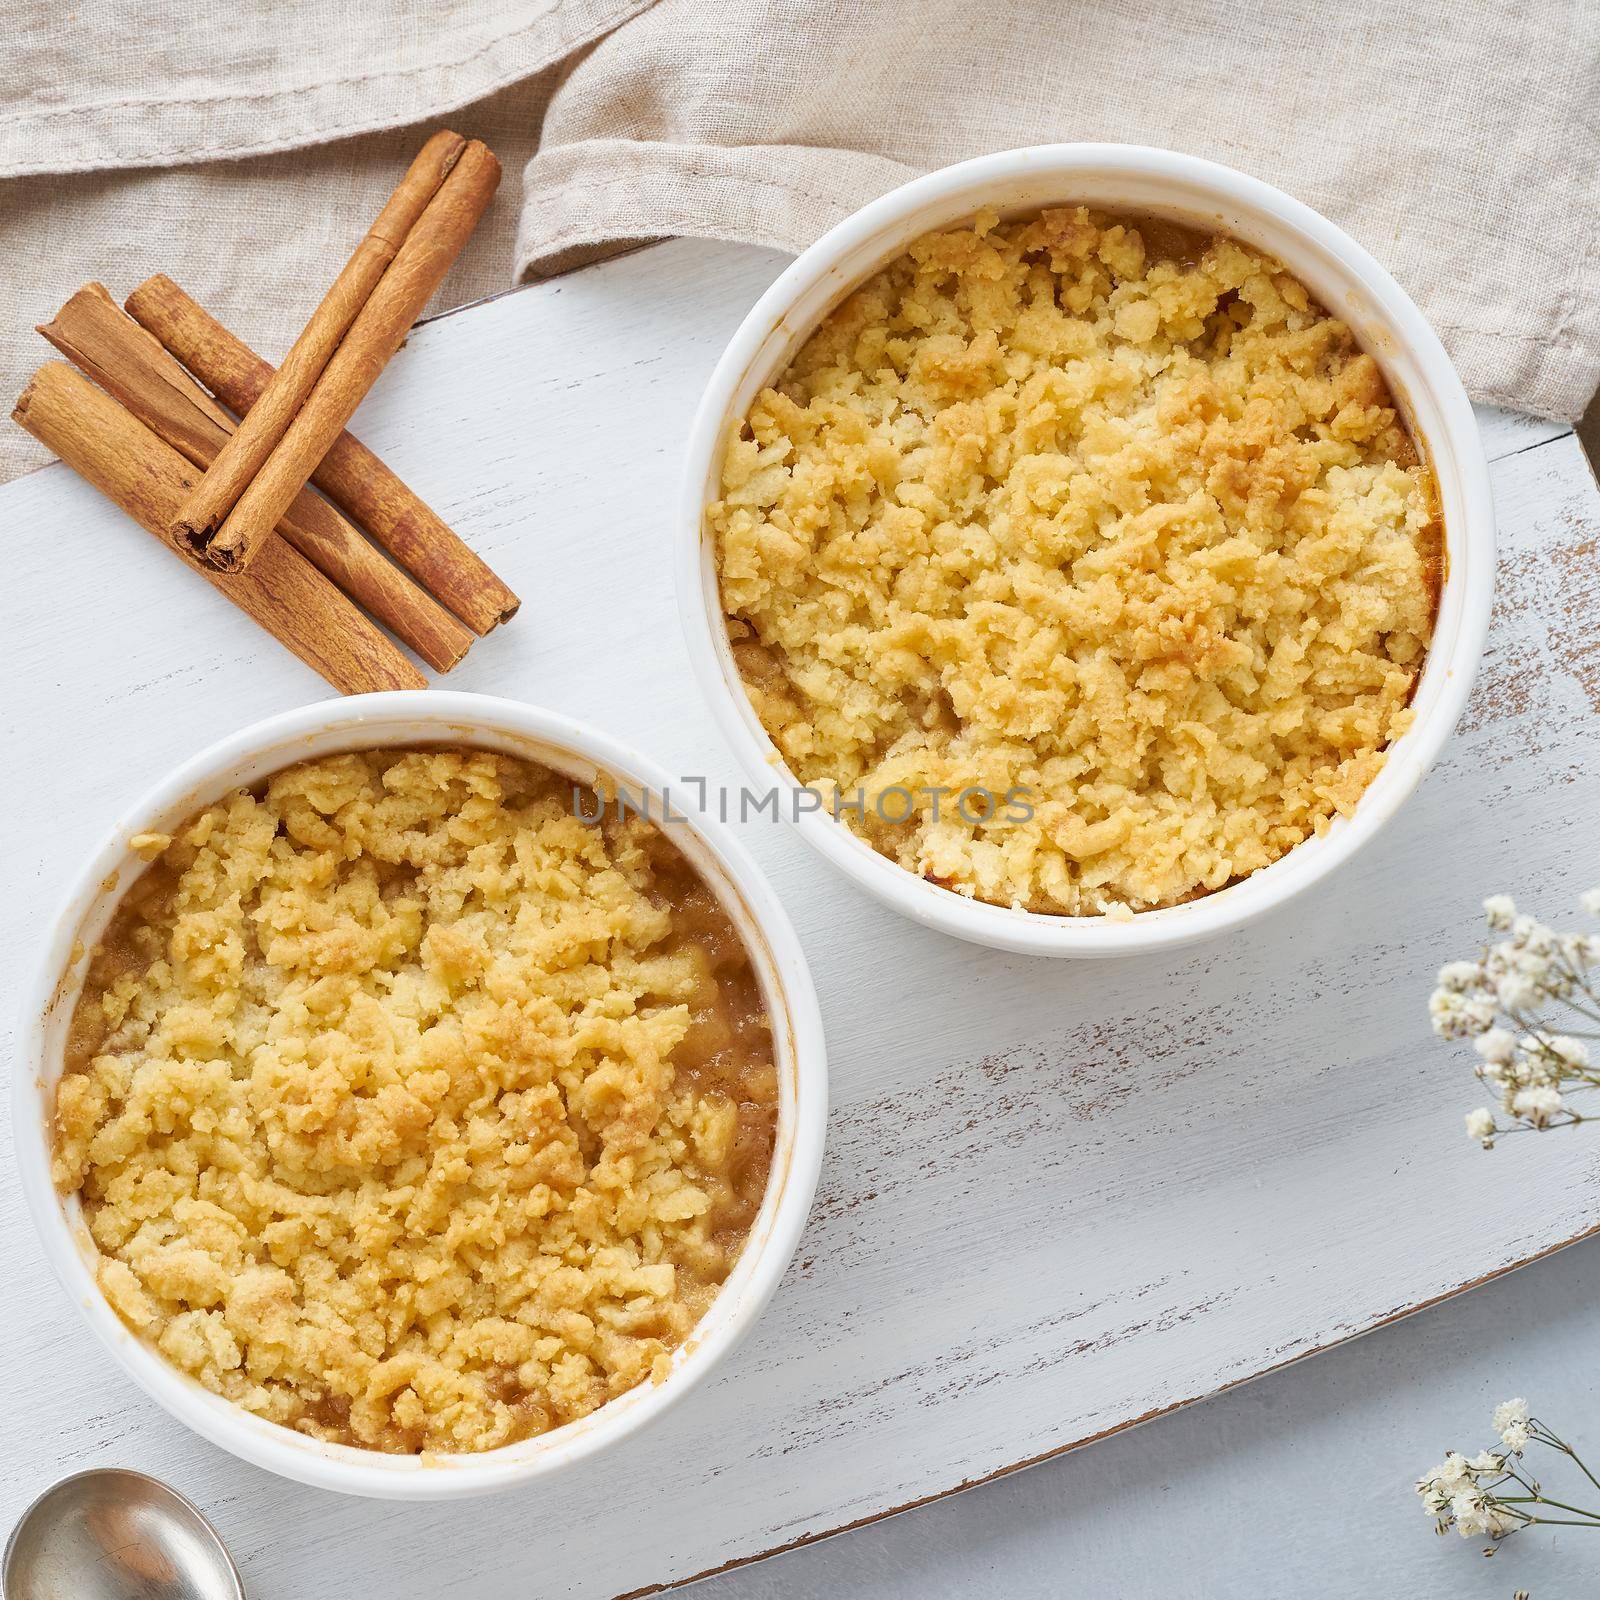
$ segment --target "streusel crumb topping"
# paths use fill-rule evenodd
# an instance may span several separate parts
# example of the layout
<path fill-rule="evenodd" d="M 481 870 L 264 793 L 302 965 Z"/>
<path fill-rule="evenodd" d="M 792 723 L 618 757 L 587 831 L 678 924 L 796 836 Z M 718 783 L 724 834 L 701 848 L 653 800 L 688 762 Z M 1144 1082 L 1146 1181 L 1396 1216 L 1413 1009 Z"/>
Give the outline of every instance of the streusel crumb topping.
<path fill-rule="evenodd" d="M 1043 912 L 1089 914 L 1178 903 L 1262 868 L 1354 806 L 1411 716 L 1407 708 L 1431 635 L 1441 562 L 1435 491 L 1376 364 L 1283 266 L 1235 240 L 1117 220 L 1078 207 L 929 235 L 856 291 L 816 330 L 727 447 L 720 497 L 708 510 L 733 652 L 757 713 L 796 778 L 829 796 L 842 820 L 903 867 L 968 896 Z"/>
<path fill-rule="evenodd" d="M 321 1438 L 392 1451 L 487 1449 L 576 1419 L 665 1369 L 735 1261 L 765 1191 L 778 1103 L 771 1033 L 748 955 L 711 892 L 659 829 L 633 814 L 589 825 L 575 816 L 571 783 L 538 766 L 482 751 L 393 749 L 310 760 L 208 807 L 159 845 L 161 857 L 131 888 L 96 953 L 76 1012 L 58 1096 L 57 1185 L 80 1195 L 112 1306 L 175 1365 L 247 1410 Z"/>

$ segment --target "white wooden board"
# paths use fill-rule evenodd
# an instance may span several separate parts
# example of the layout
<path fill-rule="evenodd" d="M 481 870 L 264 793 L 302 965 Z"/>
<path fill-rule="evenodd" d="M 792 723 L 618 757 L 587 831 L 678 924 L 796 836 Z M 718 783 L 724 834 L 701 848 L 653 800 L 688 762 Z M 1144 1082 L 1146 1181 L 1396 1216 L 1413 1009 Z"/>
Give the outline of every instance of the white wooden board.
<path fill-rule="evenodd" d="M 42 1264 L 8 1166 L 0 1175 L 0 1266 L 8 1286 L 8 1335 L 0 1361 L 0 1523 L 60 1472 L 116 1462 L 165 1476 L 213 1511 L 260 1600 L 606 1597 L 676 1581 L 880 1515 L 1117 1429 L 1330 1345 L 1573 1239 L 1600 1223 L 1600 1151 L 1590 1139 L 1515 1140 L 1485 1156 L 1460 1133 L 1474 1093 L 1463 1063 L 1429 1038 L 1424 1008 L 1433 968 L 1474 939 L 1477 900 L 1509 886 L 1554 915 L 1600 872 L 1599 492 L 1568 429 L 1486 412 L 1504 549 L 1501 604 L 1479 692 L 1445 759 L 1386 834 L 1340 876 L 1253 930 L 1167 957 L 1077 966 L 988 953 L 913 929 L 836 878 L 785 830 L 757 821 L 743 830 L 791 910 L 812 961 L 829 1036 L 834 1110 L 819 1197 L 795 1264 L 756 1333 L 708 1386 L 644 1438 L 561 1479 L 485 1502 L 423 1508 L 346 1500 L 274 1480 L 188 1435 L 111 1368 Z M 670 580 L 669 539 L 680 448 L 698 392 L 724 340 L 782 260 L 761 251 L 682 242 L 441 318 L 418 332 L 359 415 L 358 430 L 478 546 L 526 599 L 517 622 L 477 647 L 450 685 L 543 701 L 600 723 L 683 773 L 739 782 L 689 678 Z M 6 646 L 0 971 L 26 970 L 73 869 L 121 804 L 199 746 L 255 718 L 321 696 L 323 686 L 61 468 L 0 488 Z"/>

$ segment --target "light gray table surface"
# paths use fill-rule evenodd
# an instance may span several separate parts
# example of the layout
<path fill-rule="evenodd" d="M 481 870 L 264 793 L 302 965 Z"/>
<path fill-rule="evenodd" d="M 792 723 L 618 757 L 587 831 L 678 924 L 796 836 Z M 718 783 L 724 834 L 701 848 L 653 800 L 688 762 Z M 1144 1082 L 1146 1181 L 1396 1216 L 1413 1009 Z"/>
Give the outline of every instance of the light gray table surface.
<path fill-rule="evenodd" d="M 49 1275 L 1 1162 L 0 1259 L 13 1315 L 0 1375 L 0 1508 L 9 1520 L 53 1475 L 112 1462 L 163 1475 L 214 1513 L 261 1600 L 608 1600 L 882 1514 L 1321 1348 L 1592 1228 L 1600 1211 L 1600 1127 L 1483 1155 L 1458 1130 L 1473 1091 L 1461 1055 L 1430 1046 L 1421 1014 L 1430 970 L 1469 941 L 1472 902 L 1505 887 L 1561 923 L 1600 863 L 1581 808 L 1597 808 L 1600 700 L 1591 689 L 1600 499 L 1567 429 L 1486 413 L 1508 586 L 1476 711 L 1392 832 L 1304 915 L 1181 960 L 1052 973 L 905 930 L 819 869 L 786 832 L 746 833 L 797 918 L 825 994 L 833 1072 L 832 1163 L 786 1295 L 701 1399 L 601 1466 L 473 1505 L 393 1506 L 304 1491 L 224 1456 L 157 1412 L 100 1354 Z M 1600 1400 L 1589 1368 L 1599 1244 L 1587 1244 L 1222 1397 L 965 1494 L 705 1582 L 696 1596 L 1396 1597 L 1600 1595 L 1600 1532 L 1522 1534 L 1489 1562 L 1460 1540 L 1435 1539 L 1409 1485 L 1447 1446 L 1482 1447 L 1495 1401 L 1520 1392 L 1600 1457 Z M 527 620 L 477 648 L 450 685 L 548 701 L 643 743 L 667 763 L 724 759 L 682 656 L 667 558 L 683 428 L 730 328 L 782 264 L 764 253 L 683 241 L 508 296 L 419 330 L 362 412 L 361 432 L 533 599 Z M 294 662 L 262 651 L 212 593 L 55 467 L 4 488 L 17 693 L 3 710 L 9 857 L 0 873 L 0 945 L 21 972 L 83 851 L 138 790 L 212 738 L 320 693 Z M 890 994 L 929 1008 L 904 1027 L 869 980 L 889 937 L 906 964 Z M 1167 986 L 1206 1041 L 1185 1065 L 1164 1062 Z M 1033 1203 L 1037 1172 L 1074 1203 L 1070 1226 Z M 1380 926 L 1373 905 L 1398 880 L 1403 920 Z M 1056 1043 L 1096 1018 L 1104 1024 L 1069 1063 Z M 615 437 L 646 441 L 626 473 L 615 470 Z M 1348 946 L 1378 940 L 1350 977 Z M 1295 1027 L 1257 1027 L 1271 1005 Z M 1323 1033 L 1350 1030 L 1335 1060 Z"/>
<path fill-rule="evenodd" d="M 1436 1536 L 1410 1485 L 1451 1446 L 1474 1451 L 1493 1442 L 1488 1415 L 1499 1400 L 1522 1394 L 1600 1470 L 1600 1240 L 1590 1240 L 1375 1333 L 1171 1416 L 963 1493 L 679 1590 L 697 1600 L 791 1600 L 818 1595 L 920 1600 L 975 1596 L 1030 1600 L 1505 1600 L 1524 1589 L 1532 1600 L 1573 1600 L 1600 1594 L 1600 1531 L 1539 1527 L 1515 1534 L 1484 1560 L 1485 1541 Z M 1576 1470 L 1550 1465 L 1545 1487 L 1582 1485 Z M 1565 1136 L 1600 1138 L 1600 1128 Z"/>
<path fill-rule="evenodd" d="M 1410 1485 L 1450 1447 L 1472 1451 L 1493 1443 L 1488 1416 L 1499 1400 L 1521 1394 L 1600 1471 L 1600 1238 L 1583 1243 L 1365 1337 L 1145 1426 L 966 1491 L 675 1591 L 703 1600 L 786 1600 L 803 1595 L 870 1596 L 874 1600 L 936 1600 L 945 1596 L 1004 1596 L 1008 1600 L 1142 1600 L 1252 1596 L 1320 1600 L 1359 1596 L 1506 1600 L 1523 1589 L 1534 1600 L 1600 1595 L 1600 1531 L 1554 1527 L 1525 1530 L 1484 1558 L 1485 1541 L 1436 1536 Z M 1592 464 L 1600 447 L 1599 396 L 1579 432 Z M 1582 1480 L 1543 1455 L 1548 1490 Z"/>

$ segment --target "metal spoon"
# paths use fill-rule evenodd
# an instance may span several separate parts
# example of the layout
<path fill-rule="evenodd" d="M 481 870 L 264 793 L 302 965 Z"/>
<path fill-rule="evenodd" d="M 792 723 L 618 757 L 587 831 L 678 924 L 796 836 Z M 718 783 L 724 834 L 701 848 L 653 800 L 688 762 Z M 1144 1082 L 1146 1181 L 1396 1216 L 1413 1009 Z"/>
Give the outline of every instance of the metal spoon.
<path fill-rule="evenodd" d="M 220 1538 L 201 1512 L 178 1492 L 143 1474 L 121 1469 L 96 1469 L 71 1476 L 53 1485 L 26 1510 L 7 1543 L 3 1559 L 4 1600 L 246 1600 L 242 1579 Z"/>

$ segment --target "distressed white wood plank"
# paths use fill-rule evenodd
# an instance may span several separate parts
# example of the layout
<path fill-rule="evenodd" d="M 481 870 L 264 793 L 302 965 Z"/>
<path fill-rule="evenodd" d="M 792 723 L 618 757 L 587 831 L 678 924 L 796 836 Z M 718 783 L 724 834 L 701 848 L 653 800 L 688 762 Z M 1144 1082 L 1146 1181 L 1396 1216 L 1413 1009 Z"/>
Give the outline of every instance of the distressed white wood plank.
<path fill-rule="evenodd" d="M 1524 449 L 1528 449 L 1574 433 L 1571 424 L 1507 411 L 1492 407 L 1479 406 L 1474 408 L 1488 457 L 1493 462 Z"/>
<path fill-rule="evenodd" d="M 777 825 L 742 829 L 792 911 L 815 970 L 829 1036 L 834 1108 L 820 1196 L 794 1267 L 755 1334 L 711 1383 L 643 1439 L 558 1481 L 467 1506 L 405 1507 L 350 1501 L 279 1482 L 188 1436 L 111 1369 L 42 1264 L 8 1167 L 0 1175 L 0 1251 L 13 1306 L 0 1383 L 10 1447 L 0 1467 L 0 1521 L 59 1472 L 112 1461 L 163 1475 L 213 1509 L 260 1597 L 603 1597 L 683 1578 L 872 1516 L 1084 1440 L 1311 1352 L 1570 1239 L 1600 1221 L 1600 1154 L 1589 1140 L 1513 1141 L 1486 1157 L 1462 1137 L 1458 1115 L 1476 1100 L 1464 1065 L 1429 1038 L 1423 1008 L 1432 968 L 1471 939 L 1479 897 L 1509 883 L 1556 914 L 1575 885 L 1600 878 L 1600 672 L 1587 645 L 1600 625 L 1600 496 L 1568 430 L 1487 417 L 1504 548 L 1502 601 L 1481 688 L 1446 758 L 1388 832 L 1341 875 L 1253 930 L 1170 956 L 1078 967 L 983 952 L 912 928 L 837 879 Z M 679 773 L 739 782 L 688 675 L 670 580 L 670 515 L 688 416 L 722 342 L 782 260 L 764 252 L 688 243 L 661 247 L 437 321 L 418 332 L 361 412 L 359 430 L 482 549 L 526 599 L 516 623 L 477 646 L 450 684 L 555 704 L 637 742 Z M 13 666 L 0 785 L 8 842 L 0 896 L 0 962 L 25 967 L 74 867 L 123 802 L 201 744 L 254 718 L 320 696 L 323 687 L 61 468 L 0 489 L 10 582 L 0 596 Z"/>

